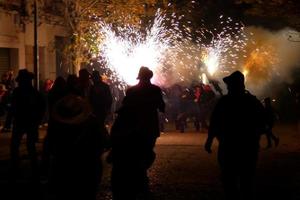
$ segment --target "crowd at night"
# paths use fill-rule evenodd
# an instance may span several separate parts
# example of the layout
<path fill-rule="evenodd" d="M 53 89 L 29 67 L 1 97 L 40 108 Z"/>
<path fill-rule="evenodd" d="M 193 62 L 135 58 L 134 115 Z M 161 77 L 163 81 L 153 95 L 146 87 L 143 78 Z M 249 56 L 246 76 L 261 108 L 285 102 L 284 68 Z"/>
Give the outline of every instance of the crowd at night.
<path fill-rule="evenodd" d="M 300 134 L 300 1 L 293 0 L 119 0 L 1 0 L 0 5 L 0 187 L 0 199 L 65 200 L 262 200 L 271 199 L 300 200 Z"/>

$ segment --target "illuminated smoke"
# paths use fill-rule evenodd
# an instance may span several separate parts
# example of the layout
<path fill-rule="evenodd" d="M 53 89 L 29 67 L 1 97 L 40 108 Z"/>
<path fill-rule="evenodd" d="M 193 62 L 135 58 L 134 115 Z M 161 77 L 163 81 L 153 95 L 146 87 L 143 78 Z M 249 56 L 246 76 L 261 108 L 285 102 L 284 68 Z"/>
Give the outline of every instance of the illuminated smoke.
<path fill-rule="evenodd" d="M 191 29 L 181 22 L 188 22 L 183 15 L 178 16 L 174 13 L 170 15 L 165 14 L 164 11 L 158 10 L 155 16 L 146 29 L 141 29 L 130 24 L 124 24 L 119 27 L 99 20 L 99 56 L 101 60 L 113 73 L 109 78 L 116 82 L 121 82 L 120 86 L 124 87 L 137 83 L 136 77 L 141 66 L 145 66 L 154 71 L 154 76 L 152 82 L 161 86 L 168 87 L 175 83 L 189 84 L 194 80 L 200 80 L 208 84 L 210 79 L 215 79 L 222 83 L 221 79 L 236 70 L 242 71 L 246 77 L 246 86 L 255 94 L 260 95 L 264 95 L 265 91 L 270 89 L 273 82 L 292 81 L 289 76 L 291 72 L 295 67 L 299 67 L 300 55 L 300 42 L 291 42 L 289 36 L 291 32 L 295 34 L 295 31 L 288 29 L 272 32 L 262 28 L 254 27 L 245 27 L 241 22 L 237 22 L 229 17 L 221 16 L 217 20 L 220 22 L 218 28 L 208 28 L 205 24 L 196 31 L 196 35 L 191 33 Z"/>
<path fill-rule="evenodd" d="M 158 11 L 152 24 L 144 31 L 127 24 L 121 27 L 115 27 L 100 21 L 102 42 L 99 46 L 102 60 L 114 72 L 113 79 L 121 80 L 125 84 L 133 85 L 137 82 L 136 78 L 138 70 L 141 66 L 149 67 L 154 73 L 153 82 L 162 86 L 169 86 L 175 83 L 183 82 L 188 83 L 194 80 L 198 80 L 202 73 L 207 73 L 214 78 L 222 75 L 229 70 L 236 67 L 238 56 L 237 52 L 244 52 L 246 35 L 244 33 L 244 27 L 239 23 L 235 22 L 230 18 L 220 17 L 220 22 L 223 27 L 220 31 L 214 30 L 209 30 L 204 27 L 200 29 L 199 33 L 196 39 L 192 37 L 189 27 L 180 24 L 178 20 L 184 17 L 173 14 L 168 17 L 160 11 Z M 205 45 L 202 41 L 207 39 L 208 34 L 211 38 L 211 42 Z M 171 22 L 171 24 L 166 25 L 166 22 Z"/>
<path fill-rule="evenodd" d="M 292 42 L 288 40 L 289 36 L 292 31 L 291 29 L 286 29 L 274 32 L 262 28 L 256 27 L 247 27 L 246 30 L 251 41 L 252 42 L 248 42 L 246 49 L 248 53 L 244 59 L 240 58 L 240 70 L 246 74 L 246 84 L 249 89 L 254 93 L 260 96 L 262 96 L 269 92 L 275 82 L 277 84 L 284 82 L 291 82 L 291 72 L 295 67 L 299 67 L 300 59 L 300 42 Z"/>

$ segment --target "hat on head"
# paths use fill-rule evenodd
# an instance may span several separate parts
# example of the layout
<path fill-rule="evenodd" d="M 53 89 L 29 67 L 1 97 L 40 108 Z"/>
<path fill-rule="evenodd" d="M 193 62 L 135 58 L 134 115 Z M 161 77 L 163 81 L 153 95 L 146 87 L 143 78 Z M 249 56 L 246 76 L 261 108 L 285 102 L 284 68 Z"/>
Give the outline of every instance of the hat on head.
<path fill-rule="evenodd" d="M 240 84 L 244 85 L 244 79 L 245 79 L 243 74 L 239 71 L 236 71 L 234 72 L 228 76 L 223 78 L 223 81 L 228 85 L 242 85 Z"/>
<path fill-rule="evenodd" d="M 21 69 L 20 71 L 19 69 L 18 76 L 17 75 L 16 80 L 17 82 L 24 81 L 32 81 L 30 80 L 34 79 L 34 75 L 31 71 L 30 73 L 27 69 Z"/>
<path fill-rule="evenodd" d="M 58 122 L 68 124 L 79 124 L 87 120 L 91 113 L 91 109 L 88 102 L 80 96 L 72 94 L 69 94 L 58 101 L 54 106 L 52 114 L 53 115 L 53 119 L 57 121 Z"/>
<path fill-rule="evenodd" d="M 147 67 L 142 66 L 139 71 L 137 79 L 150 80 L 153 76 L 153 72 Z"/>

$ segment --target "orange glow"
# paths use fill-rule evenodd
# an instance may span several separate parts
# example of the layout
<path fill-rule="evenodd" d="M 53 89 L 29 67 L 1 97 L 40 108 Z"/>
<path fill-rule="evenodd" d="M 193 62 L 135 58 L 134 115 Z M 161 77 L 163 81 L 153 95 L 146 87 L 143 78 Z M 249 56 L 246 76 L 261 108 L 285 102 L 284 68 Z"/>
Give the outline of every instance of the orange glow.
<path fill-rule="evenodd" d="M 270 68 L 274 66 L 277 62 L 275 49 L 270 46 L 264 46 L 257 48 L 251 52 L 246 61 L 242 70 L 246 78 L 246 81 L 250 81 L 253 83 L 257 83 L 257 84 L 263 81 L 267 80 L 271 78 L 271 72 Z"/>

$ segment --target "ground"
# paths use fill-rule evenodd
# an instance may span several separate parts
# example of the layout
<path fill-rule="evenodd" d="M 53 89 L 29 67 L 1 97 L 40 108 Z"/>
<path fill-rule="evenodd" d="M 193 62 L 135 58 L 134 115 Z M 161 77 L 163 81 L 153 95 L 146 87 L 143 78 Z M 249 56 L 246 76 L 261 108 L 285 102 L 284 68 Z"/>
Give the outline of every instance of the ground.
<path fill-rule="evenodd" d="M 153 199 L 158 200 L 206 200 L 223 199 L 223 193 L 221 184 L 219 178 L 219 171 L 216 159 L 216 143 L 214 143 L 212 154 L 207 154 L 204 150 L 203 145 L 207 135 L 205 131 L 198 133 L 191 129 L 184 133 L 178 133 L 170 127 L 158 140 L 155 150 L 157 154 L 156 160 L 149 172 L 153 194 Z M 256 200 L 268 199 L 277 200 L 300 200 L 300 128 L 293 124 L 289 125 L 285 124 L 276 126 L 274 133 L 280 137 L 280 143 L 278 147 L 269 149 L 265 149 L 266 142 L 264 136 L 262 139 L 262 146 L 258 166 L 256 184 L 257 196 Z M 1 134 L 0 139 L 0 188 L 4 189 L 8 187 L 7 175 L 9 154 L 8 153 L 10 134 Z M 111 199 L 109 181 L 111 165 L 104 163 L 104 176 L 99 189 L 98 199 Z M 28 183 L 26 179 L 26 172 L 28 168 L 25 155 L 24 160 L 24 169 L 18 184 L 19 184 L 17 197 L 24 198 L 24 195 L 31 196 L 30 192 L 26 192 Z M 43 185 L 39 199 L 52 199 Z M 41 130 L 41 142 L 44 134 L 44 130 Z M 25 148 L 22 148 L 22 152 L 26 153 Z M 37 145 L 41 148 L 41 143 Z"/>

